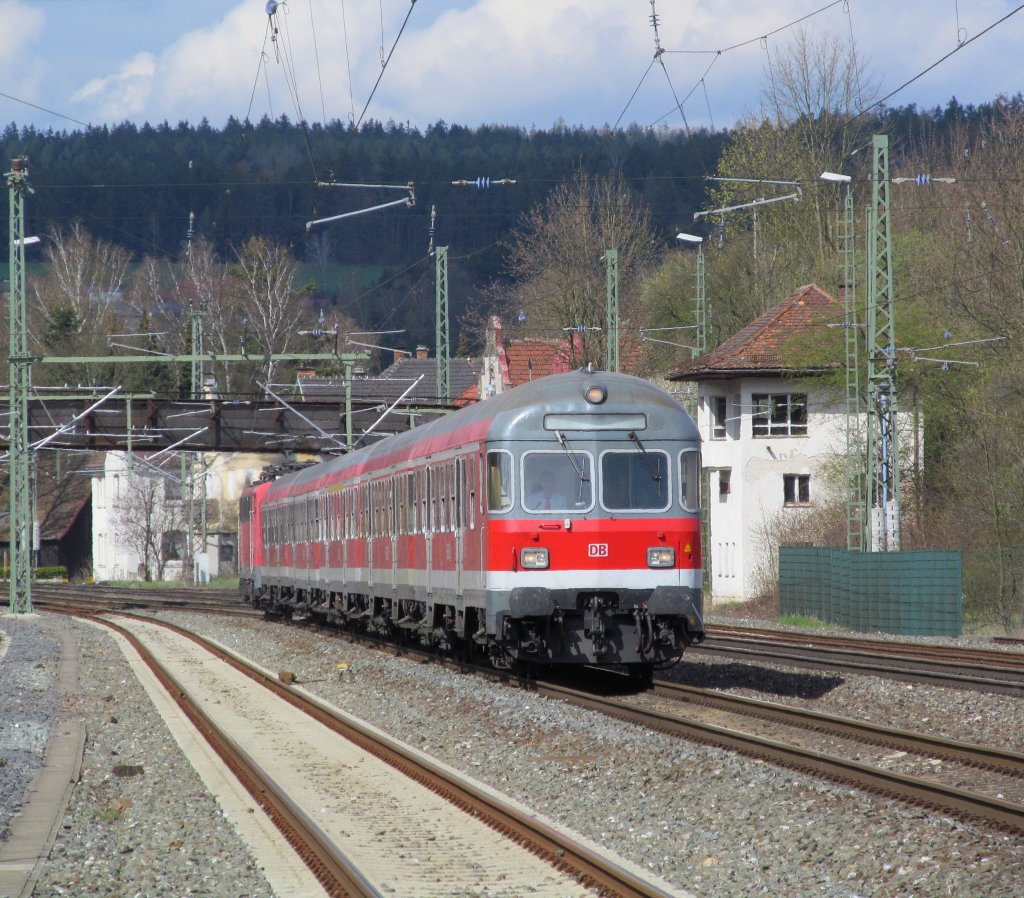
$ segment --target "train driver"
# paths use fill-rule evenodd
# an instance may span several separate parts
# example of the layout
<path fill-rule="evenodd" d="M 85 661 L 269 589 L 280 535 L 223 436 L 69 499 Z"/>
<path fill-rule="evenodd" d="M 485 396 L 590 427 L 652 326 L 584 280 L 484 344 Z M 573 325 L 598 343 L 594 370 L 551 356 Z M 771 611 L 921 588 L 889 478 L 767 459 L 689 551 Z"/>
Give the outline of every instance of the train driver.
<path fill-rule="evenodd" d="M 564 510 L 570 507 L 567 497 L 557 487 L 554 474 L 550 469 L 544 469 L 540 474 L 538 486 L 528 497 L 528 508 L 533 511 L 556 510 Z"/>

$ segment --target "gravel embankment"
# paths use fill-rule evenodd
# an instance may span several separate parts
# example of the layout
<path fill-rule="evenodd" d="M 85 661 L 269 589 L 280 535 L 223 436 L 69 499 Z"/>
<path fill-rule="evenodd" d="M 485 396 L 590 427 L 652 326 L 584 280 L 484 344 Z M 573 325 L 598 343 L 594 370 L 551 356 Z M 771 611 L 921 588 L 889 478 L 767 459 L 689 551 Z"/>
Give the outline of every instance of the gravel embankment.
<path fill-rule="evenodd" d="M 574 829 L 697 895 L 849 898 L 957 896 L 1018 897 L 1024 880 L 1024 849 L 1020 839 L 954 821 L 700 745 L 689 744 L 539 698 L 295 628 L 206 616 L 170 615 L 235 649 L 272 670 L 292 670 L 307 689 Z M 261 896 L 271 894 L 251 859 L 182 756 L 110 639 L 74 623 L 83 648 L 81 710 L 88 732 L 83 778 L 36 894 Z M 825 675 L 703 660 L 693 654 L 680 670 L 687 682 L 718 685 L 752 694 L 1021 749 L 1024 731 L 1024 703 L 1004 696 L 919 688 L 866 677 Z M 14 658 L 38 658 L 54 645 L 19 646 L 20 640 L 44 640 L 20 624 L 0 672 L 0 733 L 20 716 L 45 715 L 45 688 L 22 689 L 19 705 L 5 681 Z M 22 763 L 0 767 L 0 798 L 17 789 L 7 782 Z M 140 776 L 121 778 L 111 772 L 116 765 L 143 765 Z M 339 680 L 336 663 L 350 662 L 353 672 Z M 125 885 L 110 885 L 115 873 Z"/>
<path fill-rule="evenodd" d="M 272 898 L 273 894 L 254 859 L 177 745 L 112 638 L 89 625 L 61 621 L 74 632 L 81 650 L 80 692 L 66 700 L 66 708 L 84 718 L 87 732 L 82 770 L 53 849 L 32 894 L 36 896 L 116 896 L 122 898 L 165 896 L 203 898 Z M 42 761 L 48 729 L 59 701 L 53 690 L 59 641 L 31 618 L 19 620 L 8 616 L 0 619 L 0 630 L 9 649 L 0 666 L 0 829 L 7 809 L 19 808 L 20 798 Z M 35 738 L 12 744 L 8 734 L 25 729 L 27 724 Z"/>

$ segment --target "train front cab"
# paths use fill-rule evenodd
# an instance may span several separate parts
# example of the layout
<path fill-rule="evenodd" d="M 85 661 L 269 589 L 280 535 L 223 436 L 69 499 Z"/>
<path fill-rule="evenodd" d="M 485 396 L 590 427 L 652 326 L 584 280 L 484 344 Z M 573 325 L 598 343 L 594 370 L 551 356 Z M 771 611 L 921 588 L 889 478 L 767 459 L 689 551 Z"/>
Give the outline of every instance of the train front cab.
<path fill-rule="evenodd" d="M 486 617 L 488 631 L 493 634 L 492 660 L 505 667 L 518 663 L 623 665 L 642 673 L 677 662 L 686 646 L 704 639 L 699 501 L 700 457 L 696 432 L 689 441 L 656 439 L 658 434 L 639 436 L 636 429 L 551 434 L 528 443 L 491 444 L 486 458 L 488 509 Z M 629 418 L 637 428 L 644 415 Z"/>

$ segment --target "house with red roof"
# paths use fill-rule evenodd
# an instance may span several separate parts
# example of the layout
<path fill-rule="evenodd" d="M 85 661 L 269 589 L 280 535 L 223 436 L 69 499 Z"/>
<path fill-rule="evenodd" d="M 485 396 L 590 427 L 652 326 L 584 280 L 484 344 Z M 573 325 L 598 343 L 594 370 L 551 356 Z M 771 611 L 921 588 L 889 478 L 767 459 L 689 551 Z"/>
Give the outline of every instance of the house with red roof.
<path fill-rule="evenodd" d="M 845 394 L 824 374 L 845 365 L 839 329 L 832 355 L 826 325 L 843 323 L 844 302 L 813 284 L 800 288 L 716 348 L 677 367 L 668 380 L 697 382 L 698 423 L 703 439 L 703 467 L 708 474 L 709 544 L 705 546 L 705 567 L 709 569 L 712 602 L 754 599 L 760 585 L 757 571 L 778 549 L 770 534 L 795 516 L 836 497 L 834 490 L 845 485 L 830 482 L 825 467 L 845 450 L 846 429 Z M 816 340 L 817 354 L 799 351 Z"/>
<path fill-rule="evenodd" d="M 546 375 L 569 372 L 585 365 L 586 353 L 581 334 L 572 331 L 559 339 L 543 339 L 532 337 L 513 339 L 505 332 L 501 319 L 494 315 L 488 325 L 480 375 L 479 398 L 486 398 Z M 626 373 L 643 376 L 646 346 L 623 337 L 620 347 L 620 370 Z"/>

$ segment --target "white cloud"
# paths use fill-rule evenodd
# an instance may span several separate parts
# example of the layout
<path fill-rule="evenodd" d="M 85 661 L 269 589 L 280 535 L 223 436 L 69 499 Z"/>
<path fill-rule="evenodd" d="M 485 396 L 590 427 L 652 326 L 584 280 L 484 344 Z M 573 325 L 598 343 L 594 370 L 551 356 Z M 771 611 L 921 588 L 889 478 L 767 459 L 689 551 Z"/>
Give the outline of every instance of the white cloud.
<path fill-rule="evenodd" d="M 811 12 L 807 0 L 676 0 L 657 7 L 663 64 L 652 65 L 655 47 L 649 0 L 435 0 L 410 6 L 408 0 L 342 4 L 320 0 L 294 0 L 279 7 L 277 42 L 269 41 L 262 1 L 204 0 L 205 16 L 183 17 L 170 0 L 151 0 L 153 13 L 128 24 L 115 14 L 120 3 L 96 4 L 96 15 L 86 15 L 87 4 L 0 0 L 5 27 L 0 34 L 0 74 L 6 91 L 92 121 L 209 121 L 219 127 L 228 117 L 299 116 L 315 121 L 360 115 L 406 14 L 409 22 L 367 111 L 366 117 L 425 125 L 441 120 L 470 125 L 491 122 L 548 127 L 560 119 L 570 124 L 628 123 L 681 125 L 673 96 L 683 100 L 689 125 L 727 126 L 759 103 L 769 58 L 789 45 L 794 32 L 779 28 Z M 856 39 L 859 54 L 871 61 L 884 94 L 956 47 L 957 23 L 969 38 L 1010 10 L 1003 0 L 984 0 L 955 16 L 917 0 L 886 7 L 886 29 L 873 27 L 882 7 L 879 0 L 861 0 L 827 7 L 801 24 L 811 33 Z M 1002 92 L 1015 92 L 1024 78 L 1024 60 L 1014 49 L 1024 34 L 1024 13 L 972 45 L 892 100 L 892 104 L 944 102 L 955 93 L 964 102 L 984 102 Z M 65 109 L 70 96 L 82 109 Z"/>
<path fill-rule="evenodd" d="M 16 0 L 0 0 L 0 18 L 4 22 L 0 32 L 0 71 L 4 92 L 16 95 L 30 101 L 38 101 L 40 94 L 40 82 L 47 68 L 40 60 L 33 58 L 33 49 L 43 34 L 46 18 L 43 11 Z"/>
<path fill-rule="evenodd" d="M 152 87 L 156 61 L 151 53 L 141 52 L 124 64 L 117 73 L 101 78 L 92 79 L 72 95 L 72 101 L 85 103 L 96 110 L 101 120 L 115 123 L 134 118 L 146 109 Z"/>

